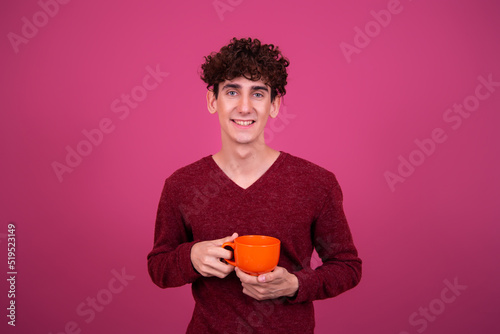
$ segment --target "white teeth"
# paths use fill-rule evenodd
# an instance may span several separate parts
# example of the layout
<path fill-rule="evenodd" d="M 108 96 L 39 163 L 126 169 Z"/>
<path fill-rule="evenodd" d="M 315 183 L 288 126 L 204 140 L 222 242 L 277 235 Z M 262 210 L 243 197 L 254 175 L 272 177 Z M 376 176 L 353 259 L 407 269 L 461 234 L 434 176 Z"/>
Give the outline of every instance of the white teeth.
<path fill-rule="evenodd" d="M 253 121 L 237 121 L 235 120 L 234 122 L 239 125 L 246 126 L 247 126 L 253 123 Z"/>

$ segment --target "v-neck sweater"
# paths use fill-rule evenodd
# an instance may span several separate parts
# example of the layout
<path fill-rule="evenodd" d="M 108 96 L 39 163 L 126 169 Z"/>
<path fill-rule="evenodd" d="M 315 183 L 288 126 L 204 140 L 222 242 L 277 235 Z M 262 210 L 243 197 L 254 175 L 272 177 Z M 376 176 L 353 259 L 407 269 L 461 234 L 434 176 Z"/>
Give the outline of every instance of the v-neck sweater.
<path fill-rule="evenodd" d="M 148 255 L 148 270 L 153 282 L 161 288 L 175 287 L 191 283 L 195 306 L 192 318 L 186 333 L 313 333 L 315 323 L 313 301 L 333 297 L 357 285 L 361 277 L 361 264 L 342 206 L 343 197 L 341 189 L 333 173 L 306 160 L 281 152 L 276 160 L 263 175 L 247 188 L 240 187 L 228 177 L 210 155 L 176 171 L 166 179 L 158 207 L 153 248 Z M 298 277 L 299 289 L 293 298 L 284 297 L 273 300 L 258 301 L 244 294 L 238 277 L 233 272 L 223 279 L 215 277 L 203 277 L 193 267 L 190 258 L 191 247 L 197 242 L 218 239 L 232 235 L 235 231 L 240 235 L 266 235 L 278 238 L 282 242 L 279 265 Z M 322 261 L 321 265 L 313 270 L 310 265 L 313 248 L 317 251 Z"/>

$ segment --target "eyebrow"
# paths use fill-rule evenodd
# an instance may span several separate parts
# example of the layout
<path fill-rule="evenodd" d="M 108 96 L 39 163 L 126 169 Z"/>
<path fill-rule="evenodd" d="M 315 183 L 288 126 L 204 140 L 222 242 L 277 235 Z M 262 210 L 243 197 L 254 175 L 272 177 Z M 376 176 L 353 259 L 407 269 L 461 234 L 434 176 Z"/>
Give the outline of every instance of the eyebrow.
<path fill-rule="evenodd" d="M 232 83 L 231 83 L 224 85 L 222 89 L 223 90 L 231 88 L 236 89 L 241 89 L 242 87 L 241 85 Z M 268 87 L 266 86 L 254 85 L 256 86 L 251 86 L 251 90 L 253 91 L 262 90 L 268 92 L 269 92 Z"/>

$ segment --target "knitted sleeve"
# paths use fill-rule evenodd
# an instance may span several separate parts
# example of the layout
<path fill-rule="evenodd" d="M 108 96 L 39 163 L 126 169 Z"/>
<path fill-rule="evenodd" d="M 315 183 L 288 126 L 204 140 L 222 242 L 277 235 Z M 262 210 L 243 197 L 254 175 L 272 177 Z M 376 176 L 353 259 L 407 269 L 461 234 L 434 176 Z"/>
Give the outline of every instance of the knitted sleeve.
<path fill-rule="evenodd" d="M 324 201 L 313 227 L 313 239 L 315 248 L 323 263 L 314 270 L 308 267 L 293 273 L 297 276 L 299 283 L 299 289 L 294 298 L 289 300 L 292 303 L 297 303 L 329 298 L 337 295 L 356 286 L 359 282 L 361 277 L 361 260 L 354 245 L 352 237 L 343 209 L 343 197 L 341 189 L 337 181 L 333 175 L 333 186 Z"/>
<path fill-rule="evenodd" d="M 161 288 L 174 287 L 194 282 L 201 275 L 195 271 L 190 258 L 191 249 L 196 241 L 192 240 L 191 232 L 187 230 L 183 222 L 179 206 L 173 195 L 176 187 L 167 179 L 165 182 L 158 206 L 154 236 L 154 245 L 152 251 L 147 255 L 148 263 L 148 271 L 153 282 Z"/>

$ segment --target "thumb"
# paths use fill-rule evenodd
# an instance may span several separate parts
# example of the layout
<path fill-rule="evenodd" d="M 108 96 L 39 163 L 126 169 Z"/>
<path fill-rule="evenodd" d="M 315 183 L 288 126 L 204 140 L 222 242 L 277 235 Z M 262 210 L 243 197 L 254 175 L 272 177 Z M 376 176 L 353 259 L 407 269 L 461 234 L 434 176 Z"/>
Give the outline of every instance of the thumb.
<path fill-rule="evenodd" d="M 277 266 L 273 271 L 268 273 L 259 275 L 258 277 L 258 281 L 262 283 L 265 282 L 271 282 L 278 279 L 282 279 L 288 272 L 285 268 Z"/>

